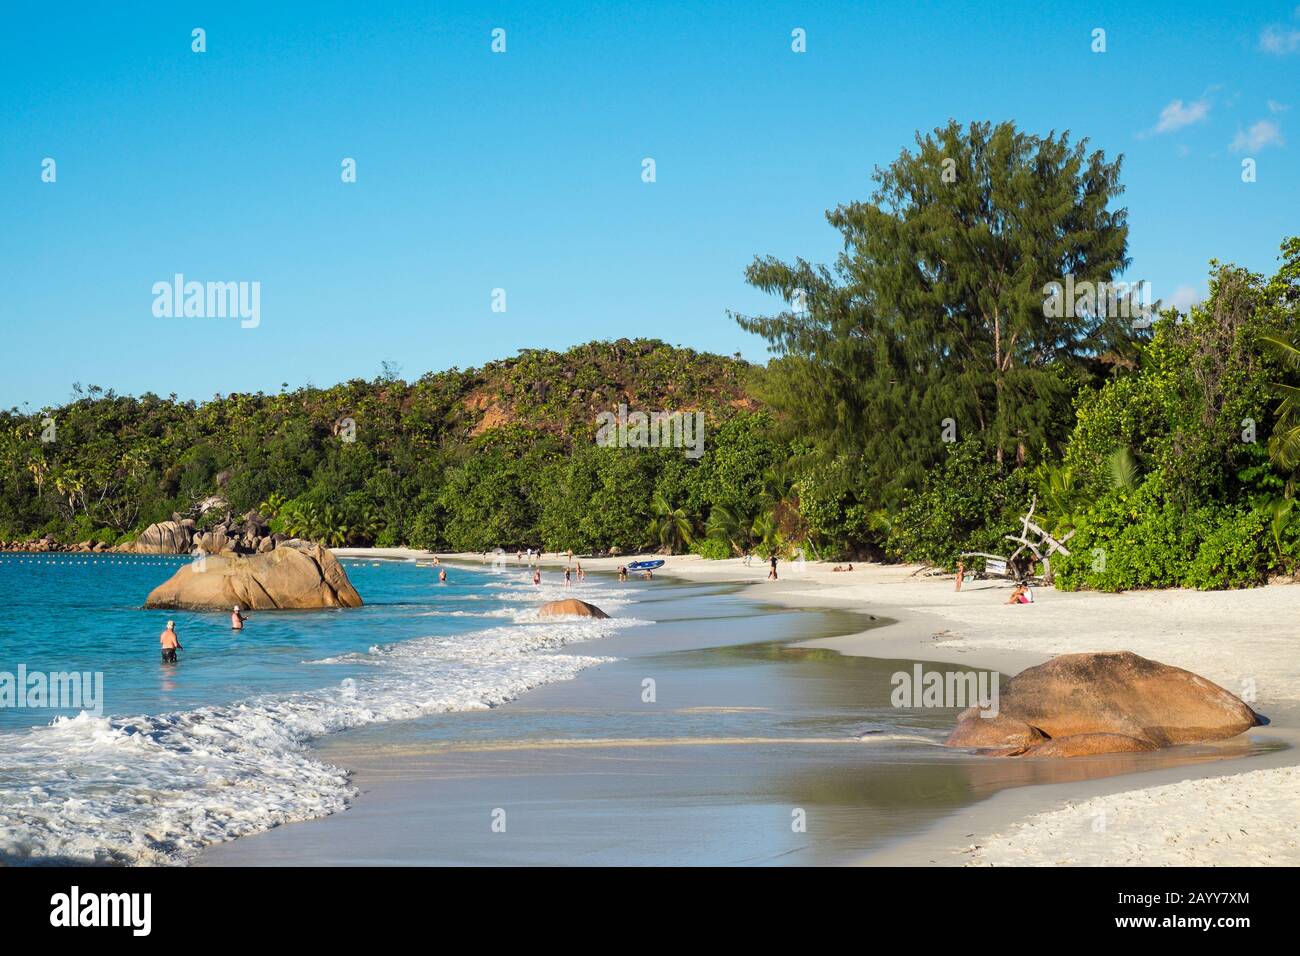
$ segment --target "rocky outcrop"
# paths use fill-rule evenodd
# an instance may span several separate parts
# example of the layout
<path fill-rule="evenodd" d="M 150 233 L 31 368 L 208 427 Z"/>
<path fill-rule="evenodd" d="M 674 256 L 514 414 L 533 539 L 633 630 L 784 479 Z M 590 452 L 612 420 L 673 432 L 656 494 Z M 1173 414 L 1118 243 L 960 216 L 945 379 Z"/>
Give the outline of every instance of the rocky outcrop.
<path fill-rule="evenodd" d="M 1225 689 L 1188 671 L 1152 661 L 1129 652 L 1063 655 L 1015 676 L 1001 692 L 997 717 L 983 718 L 976 707 L 961 712 L 947 746 L 973 748 L 995 755 L 1064 756 L 1149 750 L 1172 745 L 1232 737 L 1264 722 L 1250 707 Z"/>
<path fill-rule="evenodd" d="M 172 577 L 149 594 L 144 606 L 151 608 L 228 609 L 235 605 L 254 610 L 359 607 L 363 603 L 342 567 L 327 548 L 317 545 L 306 545 L 299 547 L 283 546 L 255 555 L 221 554 L 202 557 L 178 570 Z"/>
<path fill-rule="evenodd" d="M 194 536 L 195 550 L 209 555 L 230 554 L 248 555 L 272 551 L 282 537 L 270 533 L 269 522 L 253 509 L 241 518 L 229 517 Z"/>
<path fill-rule="evenodd" d="M 190 518 L 156 523 L 146 528 L 131 545 L 130 550 L 136 553 L 159 554 L 187 554 L 191 552 L 194 530 L 194 523 Z"/>
<path fill-rule="evenodd" d="M 599 619 L 606 619 L 610 616 L 594 605 L 575 599 L 565 599 L 546 603 L 539 608 L 538 614 L 544 617 L 575 616 Z"/>

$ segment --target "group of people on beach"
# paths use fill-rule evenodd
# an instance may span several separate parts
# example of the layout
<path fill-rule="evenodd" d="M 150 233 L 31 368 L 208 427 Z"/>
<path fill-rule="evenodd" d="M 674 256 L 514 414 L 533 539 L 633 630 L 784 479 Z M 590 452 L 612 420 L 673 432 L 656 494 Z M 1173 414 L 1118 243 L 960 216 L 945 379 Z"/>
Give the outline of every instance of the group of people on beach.
<path fill-rule="evenodd" d="M 175 621 L 169 619 L 160 637 L 161 654 L 163 663 L 174 664 L 178 663 L 177 651 L 184 650 L 175 628 Z M 242 631 L 247 618 L 243 613 L 240 605 L 235 605 L 232 609 L 231 618 L 231 630 L 236 631 Z"/>

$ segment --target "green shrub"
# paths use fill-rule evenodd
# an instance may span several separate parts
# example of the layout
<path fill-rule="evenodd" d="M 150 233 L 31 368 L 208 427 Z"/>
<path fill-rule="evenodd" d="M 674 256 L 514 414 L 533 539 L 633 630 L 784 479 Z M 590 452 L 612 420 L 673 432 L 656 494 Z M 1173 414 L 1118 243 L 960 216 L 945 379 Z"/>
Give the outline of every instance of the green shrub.
<path fill-rule="evenodd" d="M 1202 509 L 1190 515 L 1163 493 L 1158 479 L 1150 478 L 1135 490 L 1116 489 L 1103 496 L 1081 521 L 1077 533 L 1067 544 L 1072 554 L 1053 563 L 1057 588 L 1065 590 L 1091 589 L 1114 592 L 1138 588 L 1175 587 L 1181 585 L 1192 560 L 1199 549 L 1208 518 L 1212 525 L 1214 508 Z"/>
<path fill-rule="evenodd" d="M 959 554 L 964 551 L 1006 552 L 1008 543 L 1003 536 L 1018 527 L 1018 516 L 1029 506 L 1030 496 L 1027 486 L 1027 469 L 1005 472 L 985 446 L 974 439 L 951 446 L 942 470 L 931 477 L 920 492 L 911 496 L 890 527 L 886 551 L 891 557 L 949 568 L 954 567 Z"/>
<path fill-rule="evenodd" d="M 733 557 L 732 547 L 726 542 L 715 538 L 696 539 L 689 550 L 707 560 L 723 560 Z"/>
<path fill-rule="evenodd" d="M 1159 477 L 1151 477 L 1134 491 L 1118 489 L 1102 497 L 1084 519 L 1069 545 L 1071 557 L 1059 559 L 1054 566 L 1057 587 L 1063 590 L 1093 589 L 1114 592 L 1132 589 L 1171 587 L 1210 589 L 1251 586 L 1265 581 L 1273 563 L 1268 536 L 1269 518 L 1263 510 L 1232 506 L 1207 505 L 1186 509 L 1164 492 Z"/>
<path fill-rule="evenodd" d="M 1206 537 L 1187 571 L 1184 582 L 1187 586 L 1207 590 L 1255 586 L 1266 582 L 1272 562 L 1268 542 L 1268 515 L 1258 508 L 1235 513 L 1227 512 L 1225 519 Z"/>

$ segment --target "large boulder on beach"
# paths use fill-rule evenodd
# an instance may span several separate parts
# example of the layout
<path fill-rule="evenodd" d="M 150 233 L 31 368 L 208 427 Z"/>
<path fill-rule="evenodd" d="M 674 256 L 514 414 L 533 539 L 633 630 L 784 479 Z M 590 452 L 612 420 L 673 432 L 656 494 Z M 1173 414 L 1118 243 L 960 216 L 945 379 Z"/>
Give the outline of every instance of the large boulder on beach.
<path fill-rule="evenodd" d="M 575 599 L 565 599 L 546 603 L 539 608 L 538 614 L 544 617 L 567 616 L 575 616 L 602 619 L 606 619 L 610 616 L 594 605 Z"/>
<path fill-rule="evenodd" d="M 190 552 L 192 545 L 193 522 L 187 524 L 174 520 L 152 524 L 141 533 L 132 544 L 131 549 L 137 553 L 162 554 L 186 554 Z"/>
<path fill-rule="evenodd" d="M 996 755 L 1064 756 L 1144 750 L 1235 736 L 1264 722 L 1252 709 L 1232 693 L 1191 672 L 1125 652 L 1062 655 L 1013 677 L 1001 691 L 996 718 L 981 717 L 977 707 L 962 712 L 946 744 L 953 747 L 974 748 Z"/>
<path fill-rule="evenodd" d="M 235 605 L 254 610 L 359 607 L 363 602 L 341 566 L 328 549 L 317 544 L 299 547 L 279 547 L 267 552 L 249 556 L 226 554 L 207 556 L 183 567 L 149 594 L 145 606 L 151 608 L 228 609 Z"/>
<path fill-rule="evenodd" d="M 1069 757 L 1128 752 L 1144 752 L 1158 749 L 1157 745 L 1151 741 L 1120 734 L 1078 734 L 1042 741 L 1025 750 L 1025 755 L 1040 757 Z"/>

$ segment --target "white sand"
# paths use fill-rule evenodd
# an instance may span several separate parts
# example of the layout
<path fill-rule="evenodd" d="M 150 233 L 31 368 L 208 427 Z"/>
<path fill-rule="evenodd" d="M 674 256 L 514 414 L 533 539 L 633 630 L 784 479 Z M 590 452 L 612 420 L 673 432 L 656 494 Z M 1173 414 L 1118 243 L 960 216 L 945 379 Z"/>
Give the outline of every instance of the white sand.
<path fill-rule="evenodd" d="M 1300 767 L 1292 766 L 1217 777 L 1203 778 L 1096 797 L 1033 816 L 1005 832 L 982 838 L 964 852 L 968 865 L 1198 866 L 1294 866 L 1300 863 Z"/>
<path fill-rule="evenodd" d="M 1061 653 L 1124 650 L 1196 672 L 1242 697 L 1278 723 L 1279 734 L 1293 738 L 1300 700 L 1300 637 L 1297 633 L 1300 586 L 1280 585 L 1237 591 L 1203 592 L 1176 590 L 1108 594 L 1035 589 L 1035 604 L 1008 606 L 1009 584 L 969 580 L 958 594 L 951 575 L 927 575 L 915 566 L 855 565 L 854 571 L 834 573 L 828 563 L 780 563 L 778 582 L 766 581 L 767 566 L 757 558 L 747 568 L 740 559 L 707 562 L 695 556 L 672 556 L 657 574 L 690 580 L 754 584 L 753 594 L 793 606 L 850 608 L 882 616 L 902 611 L 898 625 L 811 643 L 858 655 L 959 661 L 1013 672 Z M 1054 796 L 1055 809 L 1027 814 L 1023 798 L 1006 802 L 1015 807 L 1010 819 L 974 813 L 994 834 L 936 848 L 891 854 L 889 862 L 985 865 L 1300 865 L 1300 770 L 1291 751 L 1267 762 L 1293 765 L 1240 772 L 1238 761 L 1206 766 L 1196 779 L 1098 794 L 1080 803 Z M 580 560 L 585 569 L 607 571 L 646 555 Z M 386 557 L 432 557 L 426 551 L 354 549 L 353 553 Z M 541 562 L 546 570 L 564 565 L 564 555 L 547 554 Z M 481 555 L 440 555 L 444 558 L 472 563 L 484 560 Z"/>

